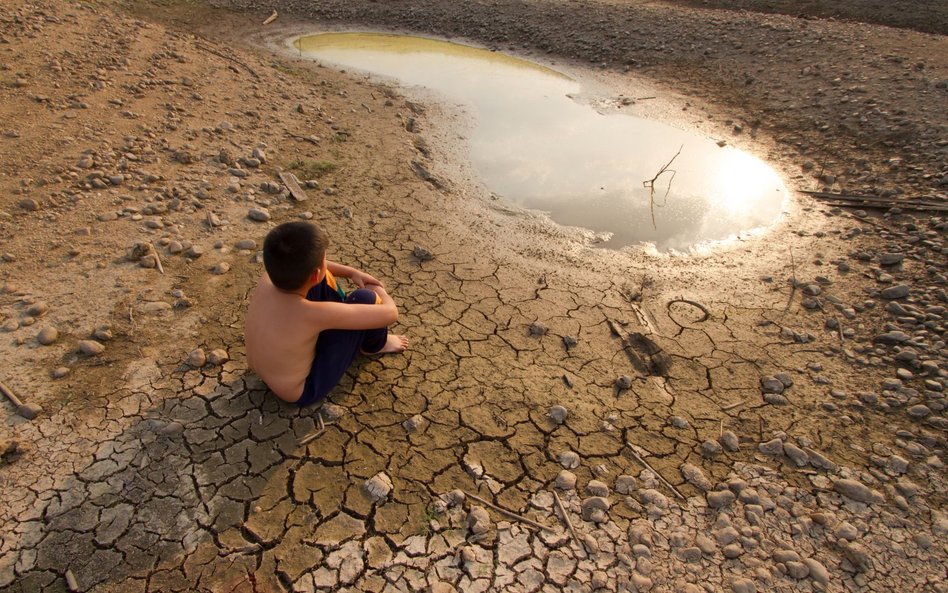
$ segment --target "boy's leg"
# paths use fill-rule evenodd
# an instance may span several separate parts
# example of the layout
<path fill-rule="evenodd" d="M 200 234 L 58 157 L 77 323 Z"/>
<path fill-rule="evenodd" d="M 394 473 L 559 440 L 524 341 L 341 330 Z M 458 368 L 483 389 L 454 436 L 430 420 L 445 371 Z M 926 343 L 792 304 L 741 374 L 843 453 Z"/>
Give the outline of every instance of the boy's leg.
<path fill-rule="evenodd" d="M 362 331 L 364 335 L 360 346 L 360 350 L 365 353 L 371 354 L 379 351 L 385 346 L 388 335 L 388 329 L 386 327 Z M 372 290 L 364 289 L 358 289 L 349 294 L 345 302 L 352 304 L 378 304 L 380 300 L 378 296 Z"/>
<path fill-rule="evenodd" d="M 336 386 L 360 350 L 369 353 L 376 352 L 384 346 L 387 338 L 387 328 L 369 330 L 323 330 L 317 340 L 315 357 L 305 384 L 303 393 L 297 403 L 302 407 L 322 400 Z M 346 303 L 359 304 L 375 304 L 377 295 L 369 289 L 357 289 L 346 298 Z M 339 300 L 331 295 L 317 294 L 315 296 L 326 296 L 325 300 Z M 328 292 L 335 293 L 332 289 L 327 287 Z"/>

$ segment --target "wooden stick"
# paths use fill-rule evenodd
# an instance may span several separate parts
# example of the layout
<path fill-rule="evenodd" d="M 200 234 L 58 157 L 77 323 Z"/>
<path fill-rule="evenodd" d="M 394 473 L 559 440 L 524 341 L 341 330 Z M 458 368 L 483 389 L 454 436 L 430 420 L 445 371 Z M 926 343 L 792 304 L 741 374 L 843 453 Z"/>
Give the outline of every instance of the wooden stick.
<path fill-rule="evenodd" d="M 585 547 L 574 527 L 560 498 L 555 490 L 551 490 L 558 508 L 565 523 L 572 535 L 574 539 L 581 549 L 585 551 Z"/>
<path fill-rule="evenodd" d="M 321 413 L 322 412 L 317 411 L 317 419 L 320 431 L 325 429 L 325 424 L 322 418 Z"/>
<path fill-rule="evenodd" d="M 278 12 L 275 10 L 273 10 L 272 14 L 261 24 L 265 26 L 269 24 L 276 20 L 278 16 Z"/>
<path fill-rule="evenodd" d="M 738 407 L 746 403 L 746 400 L 739 400 L 741 401 L 734 402 L 725 406 L 720 409 L 723 411 L 729 411 Z"/>
<path fill-rule="evenodd" d="M 15 393 L 4 384 L 0 381 L 0 391 L 10 400 L 13 405 L 18 407 L 23 405 L 21 400 L 17 397 Z"/>
<path fill-rule="evenodd" d="M 320 428 L 303 437 L 299 442 L 299 446 L 304 446 L 308 444 L 320 436 L 324 432 L 325 428 Z"/>
<path fill-rule="evenodd" d="M 478 496 L 465 491 L 465 495 L 501 513 L 507 516 L 521 521 L 536 528 L 550 532 L 555 531 L 550 527 L 496 505 Z"/>
<path fill-rule="evenodd" d="M 229 56 L 214 49 L 206 46 L 200 43 L 195 43 L 195 46 L 201 49 L 217 56 L 235 63 L 245 68 L 255 78 L 259 80 L 260 76 L 250 66 L 231 56 Z"/>
<path fill-rule="evenodd" d="M 162 274 L 164 273 L 162 264 L 157 250 L 153 244 L 149 243 L 152 250 L 152 254 L 154 255 L 158 271 Z"/>
<path fill-rule="evenodd" d="M 630 444 L 627 443 L 627 447 L 635 459 L 642 465 L 656 475 L 658 479 L 670 489 L 679 499 L 683 500 L 687 499 L 680 492 L 657 471 L 634 451 Z"/>

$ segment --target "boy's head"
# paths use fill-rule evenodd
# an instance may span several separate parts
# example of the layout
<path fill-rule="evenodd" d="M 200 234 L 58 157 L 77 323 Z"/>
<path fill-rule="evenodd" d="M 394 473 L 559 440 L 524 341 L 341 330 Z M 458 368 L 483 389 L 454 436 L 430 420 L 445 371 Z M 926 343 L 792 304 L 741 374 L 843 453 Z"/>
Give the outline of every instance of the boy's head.
<path fill-rule="evenodd" d="M 280 224 L 269 232 L 264 240 L 263 255 L 265 268 L 273 284 L 280 289 L 291 291 L 302 287 L 313 273 L 322 265 L 329 242 L 325 233 L 314 224 L 300 221 Z"/>

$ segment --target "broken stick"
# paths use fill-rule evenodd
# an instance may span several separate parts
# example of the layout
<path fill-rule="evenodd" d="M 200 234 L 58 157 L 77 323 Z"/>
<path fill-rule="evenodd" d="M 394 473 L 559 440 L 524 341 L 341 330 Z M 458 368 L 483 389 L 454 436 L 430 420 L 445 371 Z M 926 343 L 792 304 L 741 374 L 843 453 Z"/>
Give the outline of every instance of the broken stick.
<path fill-rule="evenodd" d="M 507 516 L 518 520 L 536 528 L 550 532 L 555 531 L 550 527 L 521 515 L 515 513 L 488 501 L 478 496 L 465 491 L 466 496 L 483 504 Z"/>
<path fill-rule="evenodd" d="M 299 446 L 304 446 L 308 444 L 320 436 L 325 430 L 325 428 L 320 428 L 305 436 L 299 441 Z"/>
<path fill-rule="evenodd" d="M 272 14 L 261 24 L 265 26 L 269 24 L 276 20 L 278 16 L 278 12 L 275 10 L 273 10 Z"/>
<path fill-rule="evenodd" d="M 156 266 L 159 272 L 162 274 L 164 273 L 162 264 L 157 250 L 153 244 L 149 243 L 149 245 L 155 258 Z"/>
<path fill-rule="evenodd" d="M 584 545 L 574 527 L 560 498 L 555 490 L 551 490 L 558 508 L 567 527 L 580 548 L 585 550 Z"/>
<path fill-rule="evenodd" d="M 669 482 L 657 471 L 641 457 L 637 454 L 630 444 L 627 443 L 627 447 L 635 459 L 642 465 L 656 475 L 658 479 L 676 495 L 680 499 L 685 500 L 686 498 Z"/>
<path fill-rule="evenodd" d="M 722 411 L 729 411 L 738 407 L 742 405 L 747 401 L 745 400 L 739 400 L 739 401 L 729 404 L 721 408 Z"/>

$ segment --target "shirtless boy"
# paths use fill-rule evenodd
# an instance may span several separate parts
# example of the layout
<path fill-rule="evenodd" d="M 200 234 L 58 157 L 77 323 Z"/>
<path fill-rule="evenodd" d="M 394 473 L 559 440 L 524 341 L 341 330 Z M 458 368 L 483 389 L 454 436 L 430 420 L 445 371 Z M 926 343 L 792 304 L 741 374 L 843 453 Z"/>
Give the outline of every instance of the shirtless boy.
<path fill-rule="evenodd" d="M 358 352 L 372 354 L 404 351 L 409 346 L 405 336 L 388 334 L 387 327 L 396 321 L 398 314 L 396 306 L 380 281 L 365 272 L 327 260 L 325 256 L 329 241 L 321 229 L 308 222 L 291 222 L 279 225 L 270 231 L 265 239 L 263 252 L 266 271 L 253 292 L 245 323 L 245 341 L 248 364 L 280 399 L 303 406 L 322 400 L 339 381 Z M 347 296 L 336 284 L 335 277 L 344 277 L 359 288 Z"/>

